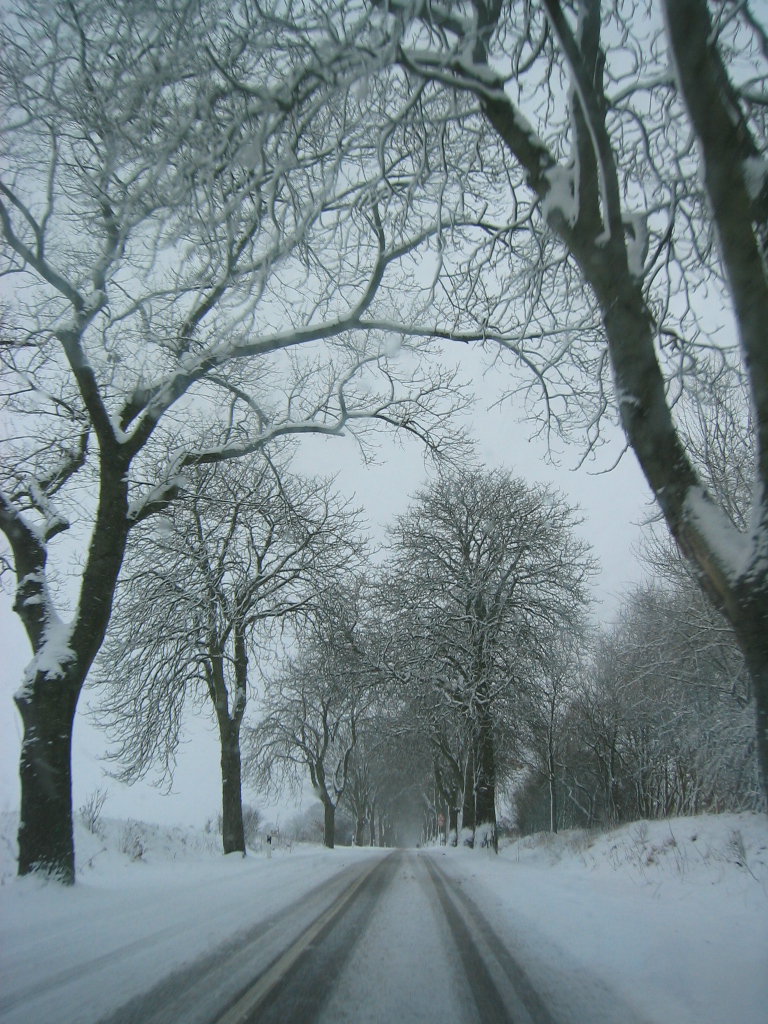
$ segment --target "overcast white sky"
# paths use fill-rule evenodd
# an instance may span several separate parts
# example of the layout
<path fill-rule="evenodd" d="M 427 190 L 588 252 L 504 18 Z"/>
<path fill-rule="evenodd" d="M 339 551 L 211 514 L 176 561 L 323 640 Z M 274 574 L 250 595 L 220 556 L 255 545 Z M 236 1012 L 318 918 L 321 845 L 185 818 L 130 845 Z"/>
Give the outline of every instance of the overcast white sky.
<path fill-rule="evenodd" d="M 580 451 L 564 448 L 557 467 L 546 461 L 543 442 L 530 439 L 530 425 L 519 422 L 519 411 L 508 403 L 492 409 L 502 378 L 494 372 L 484 377 L 479 356 L 462 351 L 462 366 L 472 378 L 478 400 L 470 423 L 478 444 L 478 458 L 488 466 L 502 466 L 531 482 L 550 482 L 583 511 L 584 521 L 579 531 L 592 545 L 603 569 L 594 586 L 598 618 L 610 620 L 622 591 L 644 575 L 632 551 L 640 536 L 639 525 L 649 514 L 649 490 L 631 453 L 610 474 L 585 466 L 574 471 Z M 190 720 L 171 795 L 165 796 L 147 782 L 129 788 L 105 777 L 99 757 L 106 745 L 103 737 L 79 710 L 74 733 L 73 772 L 73 802 L 76 809 L 98 785 L 110 792 L 104 814 L 199 826 L 220 807 L 220 776 L 218 744 L 214 725 L 206 719 Z M 377 466 L 362 466 L 356 445 L 349 439 L 303 439 L 293 468 L 304 473 L 338 473 L 337 487 L 365 508 L 375 540 L 384 540 L 386 524 L 407 506 L 409 496 L 426 477 L 421 448 L 415 441 L 401 445 L 382 432 Z M 18 765 L 21 725 L 11 698 L 31 653 L 17 618 L 11 609 L 12 597 L 0 594 L 0 634 L 4 651 L 0 671 L 0 811 L 16 810 L 19 802 Z M 615 442 L 603 450 L 600 469 L 611 465 L 622 449 L 621 437 L 617 434 Z M 264 805 L 255 794 L 244 793 L 244 801 Z"/>

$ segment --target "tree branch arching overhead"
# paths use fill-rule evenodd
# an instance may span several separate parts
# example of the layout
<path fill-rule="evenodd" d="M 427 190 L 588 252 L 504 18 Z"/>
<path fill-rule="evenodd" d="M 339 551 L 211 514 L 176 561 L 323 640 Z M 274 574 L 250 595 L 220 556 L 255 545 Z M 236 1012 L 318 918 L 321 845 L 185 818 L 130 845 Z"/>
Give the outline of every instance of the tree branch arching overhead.
<path fill-rule="evenodd" d="M 588 457 L 600 444 L 605 417 L 617 417 L 675 540 L 697 570 L 700 584 L 728 617 L 749 666 L 754 688 L 763 777 L 768 773 L 768 514 L 766 460 L 768 318 L 766 60 L 760 17 L 747 2 L 723 17 L 723 7 L 703 0 L 666 0 L 661 8 L 596 0 L 500 0 L 454 6 L 396 3 L 387 5 L 387 24 L 397 72 L 418 97 L 421 139 L 439 138 L 424 165 L 425 193 L 440 181 L 443 194 L 461 194 L 466 209 L 483 207 L 484 231 L 465 225 L 443 234 L 429 313 L 416 326 L 417 332 L 499 346 L 517 374 L 508 392 L 524 394 L 543 432 L 583 436 Z M 729 518 L 729 511 L 708 488 L 677 414 L 724 374 L 748 390 L 754 443 L 754 500 L 748 529 L 740 530 Z"/>
<path fill-rule="evenodd" d="M 329 22 L 324 11 L 298 11 L 292 28 L 279 6 L 219 5 L 203 0 L 103 5 L 92 0 L 39 5 L 22 0 L 4 17 L 0 81 L 4 171 L 0 179 L 0 272 L 15 288 L 0 348 L 11 426 L 0 471 L 0 525 L 10 546 L 17 577 L 17 606 L 34 655 L 15 700 L 23 722 L 19 872 L 43 870 L 74 882 L 69 753 L 73 718 L 82 686 L 105 635 L 129 532 L 136 524 L 165 511 L 186 488 L 188 467 L 254 453 L 287 435 L 352 433 L 365 450 L 365 425 L 377 422 L 416 435 L 439 453 L 454 429 L 439 433 L 443 413 L 464 404 L 450 370 L 405 356 L 390 360 L 379 338 L 362 325 L 362 316 L 423 233 L 407 238 L 381 225 L 366 169 L 365 97 L 357 97 L 344 62 L 361 30 L 358 18 Z M 69 528 L 82 550 L 80 576 L 66 584 L 72 610 L 53 584 L 51 543 Z"/>

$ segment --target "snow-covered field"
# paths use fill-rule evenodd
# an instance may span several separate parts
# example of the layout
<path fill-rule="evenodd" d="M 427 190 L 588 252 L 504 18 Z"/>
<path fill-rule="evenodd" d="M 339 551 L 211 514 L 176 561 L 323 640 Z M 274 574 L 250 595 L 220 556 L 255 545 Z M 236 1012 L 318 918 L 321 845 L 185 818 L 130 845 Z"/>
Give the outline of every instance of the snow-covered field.
<path fill-rule="evenodd" d="M 582 1020 L 764 1024 L 768 1016 L 768 818 L 756 815 L 726 815 L 634 824 L 611 833 L 535 837 L 504 846 L 498 858 L 482 850 L 433 850 L 428 852 L 478 905 L 545 999 L 557 1021 Z M 288 906 L 326 880 L 380 851 L 293 845 L 266 859 L 263 853 L 224 859 L 219 852 L 219 837 L 199 831 L 105 820 L 100 836 L 77 827 L 78 884 L 70 890 L 32 878 L 17 880 L 13 874 L 14 820 L 5 815 L 0 834 L 0 1022 L 94 1022 L 175 970 Z"/>
<path fill-rule="evenodd" d="M 450 850 L 438 863 L 476 901 L 550 1005 L 557 1020 L 640 1020 L 685 1024 L 764 1024 L 768 1019 L 768 818 L 764 815 L 726 814 L 637 823 L 606 833 L 570 832 L 560 836 L 539 835 L 503 846 L 498 858 L 484 851 Z M 622 1006 L 602 1017 L 614 994 L 622 999 Z"/>

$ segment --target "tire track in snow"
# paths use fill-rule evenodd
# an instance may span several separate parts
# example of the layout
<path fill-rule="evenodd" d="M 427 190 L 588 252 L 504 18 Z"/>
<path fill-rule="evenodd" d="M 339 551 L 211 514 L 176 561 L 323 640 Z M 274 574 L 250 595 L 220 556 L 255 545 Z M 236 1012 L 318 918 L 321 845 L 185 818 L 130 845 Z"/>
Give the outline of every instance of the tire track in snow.
<path fill-rule="evenodd" d="M 100 1024 L 170 1024 L 179 1020 L 189 1024 L 209 1024 L 216 1021 L 254 985 L 254 977 L 260 977 L 295 944 L 314 922 L 324 916 L 362 878 L 371 872 L 367 863 L 362 869 L 359 865 L 345 869 L 325 880 L 300 897 L 219 946 L 209 954 L 174 972 L 147 991 L 131 1000 L 102 1020 Z"/>
<path fill-rule="evenodd" d="M 436 1017 L 466 1024 L 556 1024 L 522 970 L 478 909 L 442 874 L 429 856 L 400 852 L 380 864 L 339 912 L 326 917 L 308 942 L 302 944 L 264 996 L 249 1006 L 246 998 L 216 1024 L 275 1024 L 290 1021 L 312 1024 L 334 1022 L 434 1021 L 438 988 L 452 992 Z"/>
<path fill-rule="evenodd" d="M 343 893 L 340 899 L 302 934 L 294 945 L 286 950 L 253 986 L 254 998 L 247 991 L 216 1024 L 283 1024 L 287 1021 L 307 1023 L 316 1018 L 332 989 L 341 969 L 364 934 L 371 920 L 373 908 L 394 878 L 401 855 L 394 853 L 375 865 L 350 892 Z M 263 992 L 258 991 L 263 979 L 266 984 Z M 274 969 L 275 978 L 268 977 Z"/>
<path fill-rule="evenodd" d="M 440 870 L 428 854 L 424 859 L 463 964 L 466 976 L 482 1021 L 503 1024 L 556 1024 L 540 997 L 517 962 L 474 902 Z"/>

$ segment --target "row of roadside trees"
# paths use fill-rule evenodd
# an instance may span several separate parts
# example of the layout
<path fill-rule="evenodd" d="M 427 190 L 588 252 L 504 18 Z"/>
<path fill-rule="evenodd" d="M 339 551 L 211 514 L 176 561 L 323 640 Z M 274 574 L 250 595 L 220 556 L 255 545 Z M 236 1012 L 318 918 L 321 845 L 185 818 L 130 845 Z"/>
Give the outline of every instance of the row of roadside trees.
<path fill-rule="evenodd" d="M 582 439 L 587 455 L 601 444 L 606 418 L 618 420 L 696 581 L 729 620 L 749 673 L 763 778 L 768 770 L 768 356 L 766 25 L 750 3 L 662 0 L 658 6 L 600 0 L 498 0 L 451 5 L 407 1 L 299 4 L 167 0 L 156 4 L 18 0 L 4 12 L 0 66 L 3 161 L 0 210 L 3 279 L 12 283 L 2 317 L 3 456 L 0 468 L 0 522 L 15 583 L 15 604 L 33 655 L 15 699 L 23 723 L 19 872 L 42 870 L 74 882 L 70 760 L 72 729 L 81 691 L 103 643 L 132 530 L 169 514 L 201 468 L 271 450 L 286 435 L 355 433 L 365 445 L 364 423 L 378 423 L 418 436 L 438 458 L 456 450 L 455 412 L 467 403 L 434 349 L 437 343 L 479 344 L 505 369 L 504 393 L 520 394 L 544 431 Z M 706 408 L 718 384 L 748 393 L 751 497 L 746 522 L 733 521 L 729 491 L 717 491 L 687 428 L 689 412 Z M 480 753 L 472 770 L 488 778 Z"/>
<path fill-rule="evenodd" d="M 558 494 L 496 470 L 445 470 L 415 495 L 407 511 L 394 522 L 383 556 L 373 562 L 359 534 L 359 521 L 324 482 L 301 480 L 265 459 L 206 471 L 199 490 L 178 506 L 175 519 L 134 535 L 141 549 L 117 590 L 116 616 L 97 664 L 102 695 L 97 714 L 109 732 L 117 775 L 130 782 L 151 772 L 170 780 L 186 702 L 202 702 L 214 716 L 220 733 L 224 852 L 245 851 L 240 779 L 272 796 L 310 788 L 323 807 L 325 844 L 334 847 L 336 812 L 342 806 L 353 823 L 356 844 L 401 842 L 436 833 L 439 815 L 453 840 L 497 848 L 497 813 L 503 799 L 511 799 L 516 825 L 524 830 L 613 823 L 631 819 L 761 806 L 748 675 L 728 625 L 704 600 L 678 556 L 656 544 L 654 558 L 666 558 L 668 582 L 643 587 L 627 598 L 613 627 L 595 631 L 587 586 L 596 566 L 578 532 L 579 518 Z"/>
<path fill-rule="evenodd" d="M 560 497 L 546 488 L 532 488 L 500 471 L 446 471 L 420 493 L 393 529 L 390 555 L 376 567 L 367 556 L 355 513 L 344 506 L 327 481 L 300 480 L 265 458 L 199 470 L 187 497 L 169 515 L 135 531 L 129 564 L 117 590 L 115 616 L 100 655 L 95 678 L 105 690 L 96 712 L 113 742 L 111 756 L 123 781 L 133 781 L 160 767 L 160 779 L 172 776 L 185 703 L 202 700 L 216 716 L 221 743 L 224 852 L 243 850 L 240 737 L 249 691 L 261 692 L 260 723 L 247 731 L 248 773 L 265 787 L 299 786 L 308 779 L 325 809 L 326 843 L 333 845 L 335 811 L 342 797 L 352 806 L 360 839 L 365 821 L 374 822 L 381 772 L 410 775 L 411 784 L 396 795 L 414 794 L 413 757 L 397 749 L 398 740 L 417 750 L 450 807 L 451 820 L 461 813 L 464 829 L 485 831 L 483 841 L 495 845 L 497 778 L 503 778 L 514 740 L 521 689 L 560 633 L 579 633 L 587 601 L 587 584 L 595 567 L 585 544 L 574 536 L 575 514 Z M 378 797 L 380 816 L 387 812 L 383 790 Z"/>

